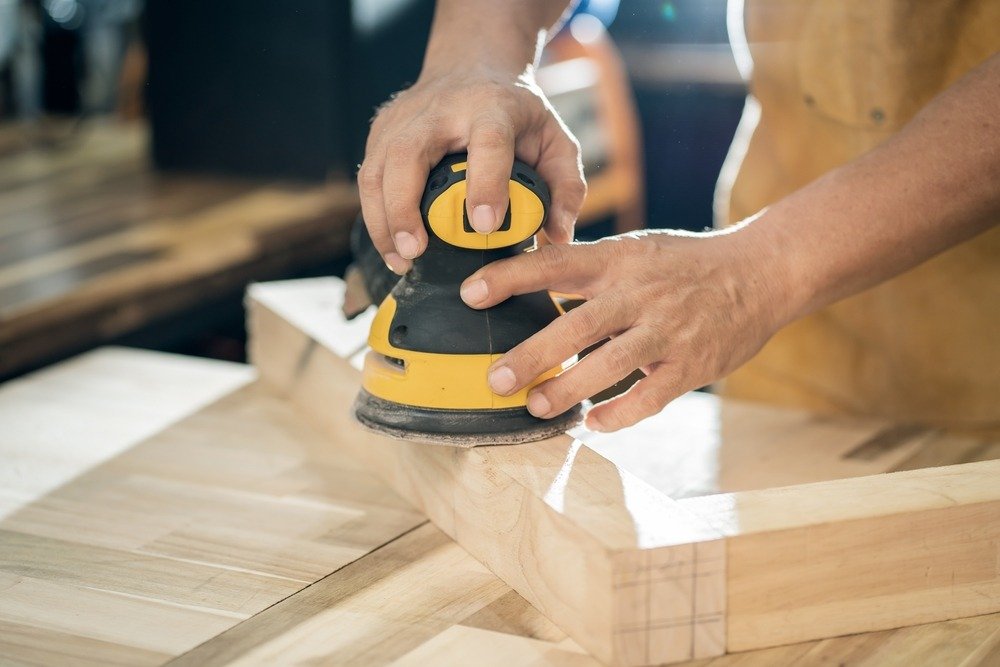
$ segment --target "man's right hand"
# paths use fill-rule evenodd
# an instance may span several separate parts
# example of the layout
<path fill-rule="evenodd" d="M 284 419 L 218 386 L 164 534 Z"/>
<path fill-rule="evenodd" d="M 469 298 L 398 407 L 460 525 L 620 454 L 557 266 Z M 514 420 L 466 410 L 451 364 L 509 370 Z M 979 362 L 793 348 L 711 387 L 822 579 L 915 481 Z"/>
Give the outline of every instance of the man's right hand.
<path fill-rule="evenodd" d="M 376 248 L 393 271 L 401 275 L 410 269 L 412 259 L 423 253 L 428 241 L 418 207 L 430 169 L 448 153 L 468 151 L 467 208 L 470 225 L 483 234 L 499 228 L 508 207 L 508 180 L 515 155 L 538 171 L 551 190 L 552 204 L 544 230 L 548 240 L 557 244 L 572 241 L 574 224 L 586 192 L 578 144 L 535 83 L 529 70 L 518 77 L 483 68 L 439 72 L 423 73 L 417 83 L 383 106 L 373 120 L 358 178 L 364 220 Z"/>

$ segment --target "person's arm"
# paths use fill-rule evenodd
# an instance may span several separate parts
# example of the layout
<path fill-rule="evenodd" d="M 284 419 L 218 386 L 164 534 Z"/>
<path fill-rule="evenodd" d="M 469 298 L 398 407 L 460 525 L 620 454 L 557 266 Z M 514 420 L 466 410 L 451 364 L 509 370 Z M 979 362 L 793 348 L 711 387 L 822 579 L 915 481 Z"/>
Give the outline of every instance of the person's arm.
<path fill-rule="evenodd" d="M 529 394 L 528 409 L 538 417 L 553 417 L 641 367 L 648 375 L 625 394 L 592 409 L 586 421 L 593 430 L 617 430 L 654 413 L 681 393 L 714 382 L 743 364 L 782 326 L 830 303 L 884 281 L 993 226 L 1000 220 L 1000 53 L 941 94 L 895 136 L 861 158 L 832 171 L 750 219 L 728 229 L 708 233 L 654 232 L 614 237 L 592 244 L 552 246 L 483 267 L 463 283 L 463 297 L 470 306 L 481 308 L 499 303 L 509 296 L 546 288 L 581 294 L 590 299 L 499 359 L 490 369 L 490 384 L 498 394 L 510 394 L 586 347 L 609 336 L 614 338 L 558 377 L 541 384 Z"/>
<path fill-rule="evenodd" d="M 551 187 L 553 207 L 545 230 L 551 240 L 568 243 L 585 191 L 578 146 L 534 82 L 533 69 L 544 42 L 570 3 L 566 0 L 439 0 L 419 81 L 382 108 L 373 121 L 358 178 L 364 220 L 376 248 L 393 271 L 404 274 L 426 246 L 427 239 L 419 211 L 419 202 L 429 171 L 446 153 L 469 151 L 467 208 L 471 226 L 483 233 L 499 228 L 508 204 L 508 181 L 515 154 L 538 171 Z"/>
<path fill-rule="evenodd" d="M 769 208 L 747 231 L 768 246 L 781 249 L 796 309 L 789 314 L 793 319 L 884 281 L 989 228 L 1000 220 L 1000 54 L 996 54 L 937 97 L 898 133 L 869 153 L 831 172 Z"/>
<path fill-rule="evenodd" d="M 468 66 L 500 71 L 509 74 L 520 74 L 529 66 L 536 65 L 543 46 L 560 25 L 569 7 L 576 3 L 565 0 L 438 0 L 421 76 L 440 76 L 448 74 L 456 67 Z"/>

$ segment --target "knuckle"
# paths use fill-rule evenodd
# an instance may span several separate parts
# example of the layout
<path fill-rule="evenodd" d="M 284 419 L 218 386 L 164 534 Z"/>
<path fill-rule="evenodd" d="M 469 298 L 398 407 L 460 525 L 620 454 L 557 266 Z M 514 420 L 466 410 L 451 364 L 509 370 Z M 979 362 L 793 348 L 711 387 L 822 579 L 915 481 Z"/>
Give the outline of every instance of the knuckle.
<path fill-rule="evenodd" d="M 369 120 L 370 125 L 369 138 L 369 143 L 376 141 L 385 129 L 386 125 L 390 123 L 390 110 L 393 102 L 389 100 L 378 106 L 372 115 Z"/>
<path fill-rule="evenodd" d="M 670 338 L 668 334 L 661 329 L 650 326 L 643 326 L 638 335 L 637 347 L 640 355 L 645 360 L 649 359 L 654 351 L 660 349 L 664 342 Z"/>
<path fill-rule="evenodd" d="M 407 201 L 398 196 L 391 196 L 386 200 L 385 207 L 388 220 L 391 226 L 401 226 L 401 223 L 407 223 L 411 207 Z"/>
<path fill-rule="evenodd" d="M 494 282 L 499 286 L 506 288 L 513 284 L 519 276 L 520 272 L 514 264 L 514 262 L 506 261 L 497 263 L 493 266 L 492 277 Z"/>
<path fill-rule="evenodd" d="M 610 374 L 614 375 L 616 381 L 620 379 L 639 366 L 635 361 L 635 352 L 633 343 L 620 342 L 616 344 L 614 342 L 607 345 L 606 366 Z"/>
<path fill-rule="evenodd" d="M 521 349 L 516 352 L 514 364 L 515 368 L 514 371 L 519 380 L 525 382 L 529 382 L 533 380 L 542 372 L 546 370 L 544 360 L 538 348 L 532 344 L 525 344 Z"/>
<path fill-rule="evenodd" d="M 420 134 L 426 136 L 433 136 L 437 134 L 439 129 L 443 127 L 447 121 L 446 116 L 437 109 L 427 109 L 416 122 L 419 129 Z"/>
<path fill-rule="evenodd" d="M 646 335 L 651 346 L 660 346 L 666 341 L 670 341 L 673 348 L 680 350 L 685 350 L 689 347 L 682 334 L 677 333 L 671 321 L 656 321 L 649 324 Z"/>
<path fill-rule="evenodd" d="M 503 177 L 490 179 L 480 172 L 469 171 L 467 194 L 468 205 L 472 208 L 483 203 L 497 206 L 501 216 L 508 197 L 507 181 Z"/>
<path fill-rule="evenodd" d="M 506 295 L 520 272 L 516 268 L 511 266 L 511 262 L 507 260 L 502 260 L 489 264 L 480 271 L 479 276 L 487 285 L 491 298 L 499 296 L 502 297 Z"/>
<path fill-rule="evenodd" d="M 546 383 L 544 387 L 544 395 L 549 399 L 553 412 L 561 412 L 570 406 L 578 402 L 576 396 L 569 383 L 559 378 L 557 378 Z"/>
<path fill-rule="evenodd" d="M 389 253 L 396 251 L 390 237 L 388 231 L 385 227 L 373 225 L 366 223 L 373 244 L 380 255 L 384 256 Z"/>
<path fill-rule="evenodd" d="M 382 184 L 384 172 L 382 168 L 374 166 L 366 160 L 362 165 L 358 173 L 358 181 L 360 189 L 367 194 L 376 192 L 380 190 Z"/>
<path fill-rule="evenodd" d="M 638 420 L 655 414 L 661 410 L 665 403 L 666 399 L 661 390 L 654 389 L 650 389 L 640 393 L 637 397 L 636 404 L 636 415 Z"/>
<path fill-rule="evenodd" d="M 649 389 L 645 389 L 638 385 L 623 398 L 616 411 L 616 421 L 618 427 L 625 427 L 633 425 L 644 419 L 657 413 L 662 409 L 664 402 L 660 402 L 660 397 L 658 393 Z"/>
<path fill-rule="evenodd" d="M 409 160 L 418 152 L 419 142 L 416 137 L 407 134 L 394 137 L 389 143 L 387 149 L 387 154 L 390 160 L 396 161 Z"/>
<path fill-rule="evenodd" d="M 543 272 L 550 275 L 559 276 L 567 272 L 569 268 L 569 256 L 564 246 L 551 244 L 543 246 L 532 254 L 537 256 L 536 261 Z"/>
<path fill-rule="evenodd" d="M 574 177 L 566 180 L 563 185 L 563 190 L 567 198 L 573 201 L 583 201 L 586 196 L 588 189 L 586 182 L 582 177 Z"/>
<path fill-rule="evenodd" d="M 598 308 L 578 308 L 570 313 L 576 316 L 567 319 L 568 337 L 575 349 L 579 351 L 591 343 L 594 338 L 604 330 L 606 318 Z"/>
<path fill-rule="evenodd" d="M 513 144 L 513 134 L 509 125 L 496 121 L 489 121 L 481 123 L 475 128 L 473 149 L 478 148 L 481 150 L 498 151 L 509 147 Z"/>

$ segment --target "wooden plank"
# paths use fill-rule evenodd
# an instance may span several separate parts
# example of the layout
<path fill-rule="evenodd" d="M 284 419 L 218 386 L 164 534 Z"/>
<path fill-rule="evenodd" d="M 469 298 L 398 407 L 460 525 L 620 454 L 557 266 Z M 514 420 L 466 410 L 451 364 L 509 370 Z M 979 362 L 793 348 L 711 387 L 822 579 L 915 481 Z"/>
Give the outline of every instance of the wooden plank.
<path fill-rule="evenodd" d="M 119 348 L 105 348 L 78 357 L 70 361 L 0 386 L 0 512 L 0 516 L 53 490 L 250 381 L 254 373 L 246 366 L 222 362 Z"/>
<path fill-rule="evenodd" d="M 124 646 L 119 643 L 84 637 L 37 626 L 0 621 L 0 659 L 7 665 L 74 665 L 82 667 L 107 667 L 113 665 L 127 667 L 162 664 L 170 656 L 159 652 Z"/>
<path fill-rule="evenodd" d="M 0 621 L 50 630 L 55 634 L 117 644 L 124 647 L 129 654 L 137 649 L 152 654 L 170 654 L 195 644 L 203 637 L 216 634 L 246 616 L 225 613 L 203 607 L 172 605 L 142 597 L 123 595 L 116 591 L 87 586 L 67 586 L 29 577 L 20 577 L 0 589 Z"/>
<path fill-rule="evenodd" d="M 326 664 L 387 664 L 507 594 L 510 589 L 436 528 L 426 523 L 359 560 L 327 576 L 306 589 L 178 658 L 173 665 L 256 665 L 317 661 Z"/>
<path fill-rule="evenodd" d="M 0 477 L 4 488 L 0 516 L 0 660 L 49 663 L 158 664 L 197 646 L 426 521 L 363 468 L 329 448 L 326 441 L 283 402 L 251 382 L 254 372 L 247 366 L 141 351 L 112 349 L 99 351 L 0 387 Z"/>
<path fill-rule="evenodd" d="M 469 660 L 472 655 L 476 655 L 476 664 L 482 667 L 498 667 L 544 665 L 559 665 L 563 667 L 600 667 L 601 663 L 583 652 L 546 642 L 481 629 L 462 626 L 453 626 L 390 664 L 396 667 L 420 667 L 426 665 L 457 665 Z"/>
<path fill-rule="evenodd" d="M 995 460 L 806 485 L 686 499 L 681 504 L 707 519 L 728 537 L 728 648 L 734 651 L 1000 611 L 1000 461 Z"/>
<path fill-rule="evenodd" d="M 781 454 L 794 447 L 808 452 L 793 455 L 790 476 L 796 483 L 824 477 L 808 460 L 816 441 L 818 459 L 839 461 L 841 481 L 753 491 L 752 481 L 735 474 L 726 481 L 739 492 L 696 497 L 720 489 L 707 482 L 699 489 L 676 487 L 677 495 L 690 496 L 678 503 L 579 441 L 559 437 L 528 447 L 479 448 L 464 453 L 385 439 L 359 430 L 346 414 L 357 388 L 357 353 L 352 360 L 340 356 L 359 347 L 356 330 L 337 324 L 323 338 L 338 337 L 339 355 L 313 335 L 300 317 L 310 299 L 302 299 L 295 308 L 280 307 L 266 284 L 250 290 L 251 353 L 263 377 L 334 436 L 330 441 L 358 457 L 558 625 L 603 661 L 631 664 L 676 660 L 720 651 L 726 619 L 741 623 L 728 633 L 729 648 L 739 649 L 997 611 L 997 525 L 1000 497 L 994 464 L 966 464 L 951 471 L 920 471 L 927 487 L 900 485 L 897 477 L 850 477 L 905 466 L 927 443 L 940 440 L 934 432 L 892 430 L 884 421 L 855 422 L 853 427 L 797 414 L 778 447 L 766 437 L 789 425 L 788 412 L 773 411 L 771 430 L 754 421 L 754 409 L 747 407 L 742 418 L 758 440 L 742 459 L 753 469 L 780 468 Z M 858 587 L 838 587 L 837 562 L 867 568 L 859 579 L 870 590 L 880 581 L 896 604 L 880 607 Z M 689 509 L 725 535 L 724 543 L 677 508 Z M 948 478 L 966 488 L 965 499 L 949 505 Z M 891 548 L 879 548 L 880 530 L 889 530 Z M 338 299 L 328 294 L 312 310 L 331 307 Z M 812 587 L 800 585 L 812 569 L 817 573 Z M 857 557 L 848 560 L 840 546 L 849 543 Z M 696 601 L 694 609 L 680 610 L 679 600 Z M 915 577 L 919 567 L 932 568 L 923 581 Z M 833 592 L 846 589 L 850 608 Z M 786 591 L 758 581 L 786 582 Z M 826 608 L 811 609 L 817 599 L 830 601 Z M 954 584 L 938 572 L 958 572 Z M 899 567 L 911 569 L 892 584 Z M 606 452 L 614 448 L 606 441 L 595 446 Z M 813 495 L 825 487 L 838 492 Z"/>
<path fill-rule="evenodd" d="M 526 447 L 497 447 L 460 450 L 404 442 L 369 433 L 358 426 L 348 414 L 357 386 L 358 371 L 344 358 L 313 339 L 266 306 L 257 287 L 249 292 L 251 355 L 261 373 L 335 437 L 330 443 L 360 458 L 383 479 L 600 660 L 615 664 L 652 664 L 721 653 L 724 633 L 724 553 L 714 531 L 680 511 L 677 503 L 568 436 L 562 436 Z"/>
<path fill-rule="evenodd" d="M 475 561 L 433 526 L 422 526 L 203 644 L 175 662 L 184 665 L 303 663 L 326 664 L 415 664 L 486 664 L 591 665 L 593 660 L 515 592 L 498 582 L 495 589 L 482 578 L 469 585 L 470 572 L 483 572 Z M 991 667 L 1000 655 L 1000 614 L 996 614 L 742 652 L 682 664 L 692 667 L 769 667 L 788 664 L 846 664 L 858 667 L 891 665 L 938 664 Z M 462 576 L 450 577 L 452 571 L 463 572 Z M 502 590 L 508 591 L 487 603 Z M 391 595 L 393 604 L 383 603 Z"/>

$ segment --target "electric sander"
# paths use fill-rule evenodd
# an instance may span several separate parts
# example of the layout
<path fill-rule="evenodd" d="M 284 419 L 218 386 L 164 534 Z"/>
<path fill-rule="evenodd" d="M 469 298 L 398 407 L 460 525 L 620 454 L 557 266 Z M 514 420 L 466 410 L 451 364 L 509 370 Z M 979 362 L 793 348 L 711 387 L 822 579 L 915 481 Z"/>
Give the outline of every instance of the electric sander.
<path fill-rule="evenodd" d="M 561 367 L 551 369 L 513 396 L 494 395 L 487 382 L 488 369 L 495 360 L 557 318 L 562 312 L 547 291 L 514 296 L 495 306 L 475 311 L 459 298 L 460 284 L 471 274 L 490 262 L 516 255 L 527 249 L 546 218 L 550 200 L 548 188 L 535 171 L 519 160 L 513 163 L 509 184 L 510 203 L 499 230 L 484 235 L 471 228 L 466 211 L 466 154 L 449 155 L 430 172 L 421 203 L 421 212 L 428 239 L 428 247 L 380 304 L 371 327 L 363 371 L 362 388 L 353 408 L 358 421 L 370 429 L 406 439 L 462 447 L 530 442 L 561 433 L 580 421 L 581 409 L 579 405 L 552 419 L 537 419 L 525 409 L 528 389 L 560 373 Z"/>

